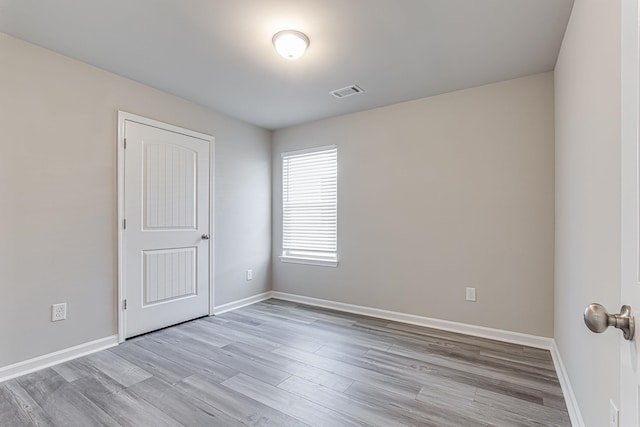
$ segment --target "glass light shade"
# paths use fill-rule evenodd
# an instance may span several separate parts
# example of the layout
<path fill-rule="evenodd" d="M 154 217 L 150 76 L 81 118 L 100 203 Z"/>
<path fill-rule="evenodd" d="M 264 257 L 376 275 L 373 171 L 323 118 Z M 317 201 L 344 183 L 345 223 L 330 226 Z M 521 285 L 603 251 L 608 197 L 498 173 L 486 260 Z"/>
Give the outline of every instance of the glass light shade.
<path fill-rule="evenodd" d="M 302 56 L 309 44 L 309 38 L 304 34 L 294 30 L 286 30 L 278 32 L 274 35 L 272 41 L 277 52 L 282 56 L 288 59 L 296 59 Z"/>

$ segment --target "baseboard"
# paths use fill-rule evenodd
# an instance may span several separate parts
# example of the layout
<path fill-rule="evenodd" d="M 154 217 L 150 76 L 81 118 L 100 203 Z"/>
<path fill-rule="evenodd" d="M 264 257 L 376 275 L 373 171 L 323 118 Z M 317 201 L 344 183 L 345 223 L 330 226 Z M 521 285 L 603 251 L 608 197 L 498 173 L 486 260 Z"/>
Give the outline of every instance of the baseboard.
<path fill-rule="evenodd" d="M 89 342 L 34 358 L 3 367 L 0 367 L 0 383 L 32 372 L 52 366 L 80 357 L 99 351 L 113 347 L 118 345 L 118 334 L 108 337 Z M 258 302 L 271 298 L 271 291 L 267 292 L 229 303 L 214 308 L 214 314 L 218 314 L 237 309 Z"/>
<path fill-rule="evenodd" d="M 213 315 L 218 315 L 223 313 L 241 308 L 255 303 L 266 300 L 272 297 L 272 291 L 268 291 L 263 293 L 228 303 L 215 307 L 214 306 Z"/>
<path fill-rule="evenodd" d="M 571 422 L 573 427 L 586 427 L 583 419 L 572 387 L 569 378 L 558 349 L 555 340 L 553 340 L 550 351 L 563 394 Z"/>
<path fill-rule="evenodd" d="M 554 339 L 508 331 L 437 319 L 397 312 L 349 304 L 286 293 L 273 291 L 270 297 L 278 299 L 347 312 L 427 327 L 505 342 L 528 346 L 543 349 L 550 351 L 559 380 L 570 418 L 573 427 L 585 427 L 577 401 Z"/>
<path fill-rule="evenodd" d="M 3 367 L 0 367 L 0 383 L 7 380 L 14 378 L 42 369 L 55 365 L 80 357 L 118 345 L 118 335 L 108 337 L 85 343 L 41 356 Z"/>
<path fill-rule="evenodd" d="M 427 327 L 505 342 L 550 350 L 553 340 L 550 338 L 491 328 L 438 319 L 368 307 L 320 299 L 281 292 L 273 291 L 271 296 L 278 299 L 358 314 Z"/>
<path fill-rule="evenodd" d="M 347 312 L 443 330 L 510 343 L 548 350 L 550 351 L 567 407 L 571 422 L 573 427 L 584 427 L 585 425 L 567 373 L 554 339 L 550 338 L 497 329 L 432 318 L 380 309 L 326 300 L 293 294 L 276 291 L 269 291 L 264 293 L 222 305 L 213 309 L 215 314 L 220 314 L 272 298 Z"/>

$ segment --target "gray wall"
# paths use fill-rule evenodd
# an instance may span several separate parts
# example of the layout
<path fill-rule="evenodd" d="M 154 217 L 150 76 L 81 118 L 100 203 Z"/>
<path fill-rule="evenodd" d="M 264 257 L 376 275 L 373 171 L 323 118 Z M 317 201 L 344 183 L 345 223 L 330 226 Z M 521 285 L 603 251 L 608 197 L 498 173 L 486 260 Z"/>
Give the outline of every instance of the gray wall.
<path fill-rule="evenodd" d="M 620 2 L 605 2 L 593 0 L 576 0 L 555 70 L 556 154 L 556 205 L 555 338 L 587 426 L 607 426 L 608 402 L 611 397 L 617 403 L 619 399 L 619 334 L 611 333 L 596 335 L 587 330 L 580 316 L 590 302 L 600 302 L 612 311 L 620 308 L 620 248 L 621 185 L 620 40 Z"/>
<path fill-rule="evenodd" d="M 212 135 L 216 138 L 215 223 L 215 303 L 219 305 L 270 290 L 271 136 L 269 132 L 236 120 L 181 99 L 15 39 L 0 33 L 0 120 L 2 132 L 0 166 L 0 367 L 5 365 L 116 334 L 116 266 L 117 241 L 116 218 L 116 140 L 117 110 L 123 110 Z M 62 301 L 68 302 L 68 320 L 50 323 L 50 305 Z M 254 280 L 246 283 L 244 271 L 250 267 L 254 270 Z"/>
<path fill-rule="evenodd" d="M 553 334 L 554 155 L 553 73 L 546 73 L 334 118 L 276 131 L 273 148 L 273 288 L 278 291 L 548 337 Z M 338 147 L 338 226 L 339 268 L 333 268 L 282 263 L 276 257 L 281 251 L 281 152 L 336 143 Z M 464 302 L 466 286 L 477 287 L 477 303 Z"/>

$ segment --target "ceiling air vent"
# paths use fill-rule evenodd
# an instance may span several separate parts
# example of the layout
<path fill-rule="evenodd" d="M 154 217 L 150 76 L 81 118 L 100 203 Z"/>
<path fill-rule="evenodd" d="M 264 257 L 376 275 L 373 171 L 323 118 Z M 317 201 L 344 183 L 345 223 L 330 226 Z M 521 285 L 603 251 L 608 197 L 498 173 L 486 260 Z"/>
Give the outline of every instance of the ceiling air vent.
<path fill-rule="evenodd" d="M 346 87 L 332 91 L 331 90 L 330 94 L 337 98 L 343 98 L 362 93 L 365 91 L 363 89 L 356 85 L 351 85 Z"/>

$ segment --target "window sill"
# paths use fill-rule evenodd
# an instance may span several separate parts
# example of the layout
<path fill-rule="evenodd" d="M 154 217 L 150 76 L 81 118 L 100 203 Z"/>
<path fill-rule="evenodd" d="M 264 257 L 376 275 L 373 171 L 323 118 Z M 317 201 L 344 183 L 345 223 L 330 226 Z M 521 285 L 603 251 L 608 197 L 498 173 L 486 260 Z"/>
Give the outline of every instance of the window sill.
<path fill-rule="evenodd" d="M 279 259 L 283 262 L 301 264 L 321 266 L 330 267 L 334 267 L 334 268 L 338 266 L 338 261 L 325 260 L 309 258 L 298 257 L 284 256 L 279 256 Z"/>

